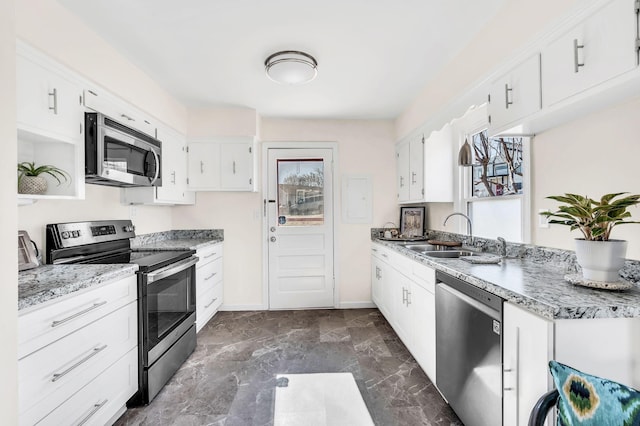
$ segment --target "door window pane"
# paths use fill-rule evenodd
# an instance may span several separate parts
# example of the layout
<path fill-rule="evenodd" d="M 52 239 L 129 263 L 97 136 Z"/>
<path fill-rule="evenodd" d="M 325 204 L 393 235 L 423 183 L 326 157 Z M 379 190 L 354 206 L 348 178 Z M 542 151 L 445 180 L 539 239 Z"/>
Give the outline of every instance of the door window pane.
<path fill-rule="evenodd" d="M 322 159 L 298 159 L 294 160 L 277 160 L 278 201 L 278 226 L 315 226 L 324 224 L 324 164 Z"/>

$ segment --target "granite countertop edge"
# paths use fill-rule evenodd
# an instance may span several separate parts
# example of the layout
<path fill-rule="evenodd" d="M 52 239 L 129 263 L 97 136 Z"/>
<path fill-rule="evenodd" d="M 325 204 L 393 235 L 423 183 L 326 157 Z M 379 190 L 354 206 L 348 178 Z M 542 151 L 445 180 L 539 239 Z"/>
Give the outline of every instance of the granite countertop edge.
<path fill-rule="evenodd" d="M 372 242 L 385 246 L 409 258 L 440 271 L 451 275 L 498 296 L 516 305 L 550 320 L 569 319 L 624 318 L 635 318 L 640 317 L 640 290 L 637 286 L 629 292 L 611 292 L 580 287 L 564 282 L 564 271 L 557 267 L 549 266 L 526 259 L 503 259 L 502 262 L 515 272 L 523 271 L 527 268 L 534 268 L 549 281 L 524 279 L 529 287 L 537 289 L 542 296 L 529 294 L 525 291 L 517 291 L 478 276 L 472 272 L 486 270 L 497 265 L 473 265 L 462 260 L 456 259 L 429 258 L 396 243 L 372 238 Z M 580 304 L 570 302 L 572 293 L 583 300 L 588 300 L 592 303 Z M 564 293 L 559 297 L 564 297 L 567 301 L 545 300 L 553 297 L 553 293 Z M 621 299 L 619 303 L 612 303 L 611 298 L 617 298 Z M 550 294 L 544 294 L 548 289 Z"/>
<path fill-rule="evenodd" d="M 175 250 L 201 250 L 224 241 L 224 235 L 223 230 L 217 229 L 209 229 L 205 230 L 175 230 L 141 235 L 134 238 L 131 242 L 132 249 L 137 250 L 164 251 Z"/>
<path fill-rule="evenodd" d="M 44 265 L 28 270 L 19 272 L 18 283 L 18 310 L 21 314 L 27 312 L 29 309 L 66 296 L 104 284 L 134 275 L 138 269 L 138 265 L 130 264 L 111 264 L 109 265 Z"/>

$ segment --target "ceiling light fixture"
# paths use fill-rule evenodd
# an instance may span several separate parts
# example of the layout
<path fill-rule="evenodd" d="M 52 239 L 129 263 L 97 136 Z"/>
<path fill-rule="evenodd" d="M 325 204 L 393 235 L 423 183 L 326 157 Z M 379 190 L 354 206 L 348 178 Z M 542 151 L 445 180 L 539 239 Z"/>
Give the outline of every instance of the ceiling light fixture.
<path fill-rule="evenodd" d="M 458 165 L 462 167 L 468 167 L 473 165 L 473 159 L 471 147 L 466 138 L 465 137 L 465 141 L 460 149 L 458 159 Z"/>
<path fill-rule="evenodd" d="M 317 61 L 310 55 L 306 53 L 298 51 L 280 51 L 269 56 L 265 61 L 265 70 L 268 77 L 277 83 L 291 85 L 297 85 L 306 83 L 314 79 L 317 74 Z"/>

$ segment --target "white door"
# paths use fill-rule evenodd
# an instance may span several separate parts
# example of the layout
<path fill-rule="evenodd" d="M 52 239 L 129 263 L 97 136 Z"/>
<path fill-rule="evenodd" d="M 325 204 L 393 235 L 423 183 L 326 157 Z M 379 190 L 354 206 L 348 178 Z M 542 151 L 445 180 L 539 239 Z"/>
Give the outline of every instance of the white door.
<path fill-rule="evenodd" d="M 267 200 L 269 279 L 269 309 L 321 308 L 334 306 L 333 232 L 332 149 L 279 149 L 268 149 L 268 183 Z"/>

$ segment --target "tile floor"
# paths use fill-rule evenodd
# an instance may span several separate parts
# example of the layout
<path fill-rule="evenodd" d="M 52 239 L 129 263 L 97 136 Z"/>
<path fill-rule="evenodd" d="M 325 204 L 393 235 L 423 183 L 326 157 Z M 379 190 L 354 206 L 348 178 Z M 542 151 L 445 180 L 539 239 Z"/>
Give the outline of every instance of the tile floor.
<path fill-rule="evenodd" d="M 130 409 L 115 423 L 119 426 L 128 425 L 273 425 L 276 374 L 351 372 L 354 377 L 373 420 L 376 425 L 462 425 L 378 310 L 374 309 L 353 310 L 261 311 L 249 312 L 219 312 L 198 335 L 198 344 L 195 351 L 149 406 Z"/>

